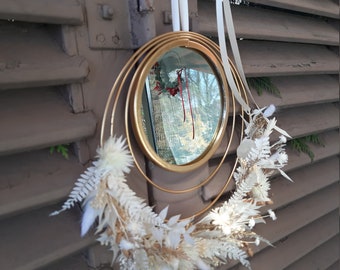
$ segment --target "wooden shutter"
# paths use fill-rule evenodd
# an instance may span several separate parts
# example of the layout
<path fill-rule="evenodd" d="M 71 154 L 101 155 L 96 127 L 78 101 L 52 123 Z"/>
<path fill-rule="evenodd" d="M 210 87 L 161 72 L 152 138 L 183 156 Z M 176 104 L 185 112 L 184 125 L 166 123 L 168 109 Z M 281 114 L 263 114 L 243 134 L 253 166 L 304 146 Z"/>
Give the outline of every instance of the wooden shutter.
<path fill-rule="evenodd" d="M 79 270 L 88 269 L 89 261 L 98 266 L 102 261 L 102 254 L 82 252 L 95 244 L 95 237 L 79 238 L 80 211 L 76 208 L 53 219 L 47 215 L 60 206 L 90 158 L 94 156 L 98 141 L 98 128 L 107 95 L 116 76 L 134 49 L 154 35 L 172 30 L 165 17 L 170 10 L 170 1 L 154 1 L 152 9 L 138 10 L 137 6 L 145 1 L 106 1 L 115 7 L 114 12 L 130 15 L 103 19 L 95 12 L 107 2 L 83 0 L 2 0 L 0 4 L 0 236 L 0 266 L 5 269 L 72 269 Z M 272 179 L 272 193 L 278 220 L 257 226 L 257 231 L 277 247 L 257 246 L 251 262 L 253 269 L 339 269 L 339 109 L 339 2 L 331 0 L 318 1 L 308 0 L 254 0 L 232 8 L 242 60 L 247 77 L 269 77 L 281 93 L 281 99 L 265 92 L 260 96 L 253 90 L 253 94 L 260 107 L 273 103 L 278 107 L 278 124 L 295 138 L 317 133 L 325 145 L 309 145 L 315 156 L 313 163 L 308 156 L 288 148 L 289 164 L 286 169 L 294 184 L 277 176 Z M 172 211 L 189 213 L 208 204 L 218 193 L 229 171 L 237 145 L 235 142 L 226 162 L 214 181 L 198 192 L 181 197 L 169 198 L 154 191 L 152 195 L 160 208 L 171 202 Z M 215 2 L 210 0 L 191 0 L 190 5 L 192 30 L 216 39 Z M 181 187 L 190 186 L 213 169 L 224 149 L 219 149 L 213 159 L 196 175 L 188 174 L 174 181 L 171 174 L 158 171 L 150 165 L 150 173 L 161 179 L 171 179 L 167 184 Z M 70 158 L 66 159 L 57 154 L 49 155 L 49 146 L 70 143 Z M 146 193 L 145 183 L 137 175 L 132 174 L 137 192 Z M 235 261 L 219 269 L 242 269 Z M 118 123 L 121 118 L 123 114 L 117 113 Z"/>
<path fill-rule="evenodd" d="M 100 258 L 105 257 L 105 263 L 112 263 L 101 253 L 96 257 L 98 245 L 92 232 L 84 238 L 80 238 L 80 227 L 81 211 L 77 207 L 56 217 L 48 217 L 51 212 L 59 209 L 73 187 L 74 183 L 95 156 L 99 138 L 101 120 L 107 97 L 117 75 L 132 54 L 134 49 L 155 34 L 151 25 L 143 26 L 150 20 L 148 14 L 137 12 L 137 2 L 103 0 L 3 0 L 0 4 L 0 164 L 0 252 L 0 269 L 87 269 L 104 263 Z M 69 144 L 69 159 L 57 153 L 50 154 L 50 146 Z M 139 180 L 133 185 L 137 193 L 146 196 L 146 184 Z M 119 111 L 115 131 L 119 134 L 119 128 L 122 124 L 123 116 Z M 121 103 L 125 104 L 124 96 Z"/>
<path fill-rule="evenodd" d="M 94 243 L 94 239 L 90 237 L 80 238 L 78 225 L 80 212 L 75 209 L 56 218 L 50 218 L 49 214 L 57 207 L 52 205 L 65 199 L 75 180 L 84 169 L 80 161 L 85 162 L 88 158 L 86 147 L 81 144 L 95 133 L 97 120 L 93 112 L 83 106 L 82 84 L 86 81 L 90 69 L 88 61 L 85 57 L 71 50 L 71 43 L 67 44 L 67 30 L 85 23 L 82 7 L 78 1 L 45 1 L 41 0 L 27 1 L 9 1 L 5 0 L 0 3 L 0 213 L 0 264 L 2 269 L 36 269 L 83 249 Z M 65 159 L 59 153 L 49 154 L 49 146 L 69 144 L 69 158 Z"/>

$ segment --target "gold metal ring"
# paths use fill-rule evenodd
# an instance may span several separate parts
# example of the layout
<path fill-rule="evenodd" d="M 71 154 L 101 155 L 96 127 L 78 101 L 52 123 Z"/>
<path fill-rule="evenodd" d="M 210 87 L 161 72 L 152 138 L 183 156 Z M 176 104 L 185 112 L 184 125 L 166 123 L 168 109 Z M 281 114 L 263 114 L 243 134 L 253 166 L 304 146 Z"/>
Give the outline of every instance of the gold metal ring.
<path fill-rule="evenodd" d="M 162 35 L 154 39 L 139 49 L 130 59 L 123 68 L 116 80 L 109 94 L 104 112 L 101 130 L 100 144 L 103 145 L 104 141 L 106 123 L 111 108 L 110 136 L 113 136 L 114 130 L 114 121 L 119 97 L 120 97 L 126 83 L 136 64 L 143 59 L 145 64 L 149 59 L 149 64 L 144 66 L 139 66 L 144 75 L 150 65 L 161 53 L 154 53 L 161 48 L 161 52 L 165 52 L 166 50 L 175 46 L 187 46 L 203 52 L 209 57 L 214 59 L 213 63 L 220 69 L 221 80 L 224 85 L 224 89 L 227 88 L 227 82 L 223 71 L 222 64 L 219 53 L 219 47 L 209 39 L 199 34 L 190 32 L 176 32 Z M 136 167 L 145 180 L 154 187 L 165 192 L 175 194 L 181 194 L 193 191 L 205 185 L 212 180 L 221 167 L 227 156 L 234 135 L 235 123 L 235 99 L 231 96 L 232 106 L 232 121 L 230 139 L 225 148 L 225 151 L 217 167 L 212 171 L 208 177 L 195 186 L 186 189 L 178 190 L 174 190 L 159 186 L 150 179 L 145 173 L 139 164 L 134 153 L 131 143 L 129 125 L 129 116 L 131 112 L 139 108 L 137 97 L 132 100 L 131 96 L 138 95 L 134 87 L 143 85 L 143 80 L 135 78 L 131 81 L 127 96 L 125 107 L 125 129 L 128 146 L 135 163 Z M 236 167 L 237 161 L 236 162 L 225 184 L 215 199 L 207 206 L 193 215 L 192 217 L 196 217 L 211 208 L 222 195 L 228 186 Z M 215 144 L 210 147 L 211 152 L 207 159 L 200 159 L 199 163 L 188 164 L 186 169 L 182 169 L 183 166 L 176 166 L 182 170 L 172 170 L 179 173 L 196 169 L 206 162 L 216 150 L 219 144 Z M 238 88 L 243 94 L 248 104 L 248 102 L 244 86 L 236 69 L 231 63 L 232 72 Z M 225 118 L 221 124 L 217 135 L 219 143 L 223 135 L 227 125 L 227 108 L 224 108 L 223 114 Z M 229 106 L 229 92 L 226 92 L 224 99 L 225 107 Z M 146 157 L 150 158 L 150 154 L 146 153 Z M 165 166 L 160 166 L 168 170 L 170 169 Z M 134 121 L 138 120 L 135 115 Z M 179 38 L 183 39 L 180 42 Z"/>

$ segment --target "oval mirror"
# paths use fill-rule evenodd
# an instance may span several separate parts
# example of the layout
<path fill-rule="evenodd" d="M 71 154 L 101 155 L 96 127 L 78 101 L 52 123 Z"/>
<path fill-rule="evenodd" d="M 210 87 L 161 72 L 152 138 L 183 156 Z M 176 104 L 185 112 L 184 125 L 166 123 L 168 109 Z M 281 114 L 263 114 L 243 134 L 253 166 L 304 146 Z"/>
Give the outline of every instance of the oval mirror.
<path fill-rule="evenodd" d="M 140 75 L 138 80 L 132 84 L 136 89 L 133 99 L 133 126 L 137 140 L 148 157 L 155 163 L 166 169 L 173 171 L 189 171 L 196 168 L 208 160 L 219 145 L 226 123 L 226 86 L 223 82 L 220 71 L 221 67 L 217 58 L 208 51 L 206 47 L 198 43 L 192 43 L 191 46 L 180 46 L 176 45 L 170 48 L 158 50 L 149 57 L 145 58 L 141 64 L 142 68 L 137 69 L 135 76 Z"/>

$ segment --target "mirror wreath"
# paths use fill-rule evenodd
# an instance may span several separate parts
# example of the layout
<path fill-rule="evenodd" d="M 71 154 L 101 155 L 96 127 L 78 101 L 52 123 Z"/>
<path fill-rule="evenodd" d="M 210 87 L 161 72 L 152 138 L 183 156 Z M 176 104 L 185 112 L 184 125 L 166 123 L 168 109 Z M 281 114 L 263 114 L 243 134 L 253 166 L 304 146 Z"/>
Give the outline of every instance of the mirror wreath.
<path fill-rule="evenodd" d="M 127 142 L 132 156 L 134 160 L 135 166 L 144 179 L 154 187 L 164 192 L 175 194 L 182 194 L 196 190 L 207 184 L 217 173 L 220 169 L 228 154 L 232 140 L 238 139 L 234 136 L 236 112 L 234 95 L 231 95 L 230 101 L 227 96 L 225 102 L 226 106 L 232 106 L 229 115 L 232 119 L 230 127 L 231 131 L 229 135 L 229 139 L 225 146 L 223 144 L 224 152 L 218 164 L 208 176 L 196 185 L 185 189 L 175 190 L 164 187 L 157 184 L 145 174 L 144 170 L 139 163 L 134 152 L 136 150 L 132 146 L 130 135 L 130 105 L 133 104 L 131 97 L 136 88 L 137 79 L 135 79 L 135 84 L 131 84 L 129 77 L 134 73 L 134 68 L 144 58 L 155 53 L 161 47 L 170 49 L 169 42 L 176 41 L 180 39 L 185 40 L 185 45 L 192 44 L 199 44 L 207 48 L 208 57 L 216 57 L 218 66 L 222 67 L 220 56 L 219 47 L 213 42 L 207 38 L 199 34 L 191 32 L 174 32 L 161 35 L 147 43 L 134 53 L 119 74 L 109 94 L 103 116 L 101 130 L 100 145 L 103 146 L 105 140 L 106 128 L 110 127 L 109 132 L 110 136 L 114 136 L 114 122 L 118 104 L 118 100 L 125 88 L 128 81 L 130 86 L 127 95 L 125 107 L 125 129 Z M 232 170 L 227 178 L 228 179 L 221 189 L 220 192 L 212 202 L 201 210 L 193 215 L 193 217 L 201 214 L 208 210 L 219 198 L 225 191 L 229 183 L 237 163 L 236 159 Z M 247 96 L 241 79 L 234 65 L 230 61 L 233 75 L 236 81 L 238 87 L 247 102 Z M 222 72 L 221 79 L 224 85 L 228 85 Z M 109 126 L 107 121 L 111 113 L 111 119 Z M 244 136 L 241 133 L 240 137 Z M 243 109 L 241 113 L 243 116 Z M 228 117 L 226 112 L 226 118 Z M 195 166 L 201 166 L 196 164 Z"/>

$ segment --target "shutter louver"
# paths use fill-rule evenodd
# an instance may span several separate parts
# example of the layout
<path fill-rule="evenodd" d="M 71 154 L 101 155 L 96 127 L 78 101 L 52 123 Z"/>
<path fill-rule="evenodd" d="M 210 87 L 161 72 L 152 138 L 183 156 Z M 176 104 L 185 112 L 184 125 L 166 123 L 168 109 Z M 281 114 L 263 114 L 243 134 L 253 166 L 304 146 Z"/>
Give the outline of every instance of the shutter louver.
<path fill-rule="evenodd" d="M 56 24 L 77 25 L 81 25 L 84 19 L 83 17 L 82 8 L 78 0 L 60 0 L 56 1 L 52 0 L 33 0 L 29 1 L 23 0 L 18 0 L 14 1 L 10 0 L 2 0 L 1 4 L 0 15 L 1 20 L 10 20 L 40 23 Z"/>
<path fill-rule="evenodd" d="M 98 121 L 91 111 L 74 110 L 64 97 L 73 84 L 82 84 L 89 73 L 89 66 L 85 57 L 75 54 L 71 55 L 64 51 L 62 37 L 63 27 L 84 24 L 82 5 L 77 1 L 47 1 L 43 0 L 23 1 L 9 1 L 5 0 L 0 3 L 0 124 L 0 226 L 2 243 L 0 247 L 1 260 L 1 268 L 14 270 L 19 269 L 25 270 L 41 268 L 55 261 L 74 254 L 95 243 L 95 239 L 91 237 L 79 238 L 79 209 L 75 209 L 57 218 L 47 216 L 56 208 L 52 205 L 65 199 L 78 176 L 85 168 L 72 152 L 72 144 L 93 136 Z M 69 158 L 65 159 L 59 153 L 49 154 L 49 147 L 62 144 L 69 144 Z"/>
<path fill-rule="evenodd" d="M 316 0 L 252 0 L 248 2 L 261 4 L 265 5 L 284 9 L 289 11 L 290 10 L 305 13 L 328 17 L 332 18 L 339 19 L 339 2 L 332 0 L 314 1 Z"/>

